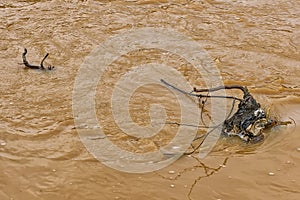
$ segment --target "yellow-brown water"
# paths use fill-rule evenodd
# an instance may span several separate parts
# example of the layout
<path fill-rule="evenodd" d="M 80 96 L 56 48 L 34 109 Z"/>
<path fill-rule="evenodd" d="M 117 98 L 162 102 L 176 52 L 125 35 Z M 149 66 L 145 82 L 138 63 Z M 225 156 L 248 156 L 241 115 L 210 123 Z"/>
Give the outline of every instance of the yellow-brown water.
<path fill-rule="evenodd" d="M 299 107 L 300 83 L 300 4 L 299 0 L 285 1 L 245 1 L 241 0 L 233 1 L 114 1 L 4 1 L 0 2 L 0 52 L 0 77 L 1 83 L 0 122 L 0 199 L 30 200 L 35 199 L 154 199 L 284 199 L 295 200 L 300 198 L 300 127 L 300 112 Z M 200 43 L 215 61 L 226 84 L 239 84 L 247 86 L 255 97 L 267 107 L 272 107 L 272 112 L 282 120 L 291 120 L 296 123 L 272 132 L 262 144 L 250 147 L 236 140 L 220 142 L 212 153 L 200 162 L 191 156 L 184 156 L 169 167 L 155 172 L 144 174 L 129 174 L 110 169 L 92 157 L 82 144 L 74 126 L 72 108 L 72 94 L 74 82 L 81 63 L 89 53 L 107 38 L 127 30 L 142 27 L 161 27 L 173 29 L 187 35 Z M 169 65 L 179 69 L 192 83 L 201 83 L 175 55 L 160 56 L 159 52 L 148 50 L 141 52 L 135 52 L 119 59 L 113 65 L 126 69 L 144 59 L 167 60 Z M 50 52 L 48 63 L 56 66 L 56 71 L 48 72 L 26 70 L 20 64 L 24 46 L 28 49 L 28 61 L 38 64 L 45 53 Z M 149 122 L 143 104 L 137 104 L 137 113 L 142 113 L 142 117 L 134 116 L 137 123 L 144 124 Z M 154 139 L 163 146 L 173 135 L 168 130 Z M 118 70 L 106 73 L 106 80 L 114 82 L 118 77 Z M 161 103 L 176 112 L 176 104 L 169 104 L 169 98 L 164 98 Z M 121 144 L 127 137 L 113 137 L 114 143 Z M 155 143 L 139 144 L 151 150 L 156 148 Z M 97 98 L 97 104 L 106 103 Z M 108 133 L 111 127 L 106 126 Z"/>

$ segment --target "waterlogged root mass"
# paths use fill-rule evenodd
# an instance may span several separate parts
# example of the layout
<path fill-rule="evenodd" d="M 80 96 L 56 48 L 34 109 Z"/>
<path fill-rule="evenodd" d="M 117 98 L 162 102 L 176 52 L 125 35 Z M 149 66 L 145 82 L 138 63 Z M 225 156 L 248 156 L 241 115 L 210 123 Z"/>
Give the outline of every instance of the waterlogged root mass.
<path fill-rule="evenodd" d="M 42 60 L 39 66 L 38 65 L 34 65 L 30 64 L 29 63 L 26 58 L 27 50 L 25 47 L 23 54 L 22 55 L 23 63 L 21 63 L 25 65 L 25 67 L 32 69 L 48 70 L 53 70 L 54 68 L 54 66 L 49 65 L 48 67 L 44 67 L 43 62 L 44 64 L 45 59 L 50 55 L 47 53 Z"/>
<path fill-rule="evenodd" d="M 229 114 L 225 120 L 220 124 L 214 127 L 214 128 L 222 126 L 222 135 L 227 136 L 237 136 L 247 143 L 256 143 L 262 141 L 264 138 L 263 130 L 268 129 L 274 126 L 279 125 L 285 125 L 290 123 L 283 123 L 271 118 L 269 115 L 254 98 L 250 93 L 247 88 L 242 86 L 238 85 L 221 86 L 213 88 L 201 89 L 194 88 L 192 92 L 187 92 L 180 89 L 163 80 L 160 81 L 165 84 L 165 85 L 186 95 L 197 97 L 202 104 L 202 109 L 207 99 L 208 98 L 224 98 L 233 100 L 231 108 Z M 232 96 L 218 96 L 210 95 L 210 93 L 220 90 L 231 90 L 236 89 L 243 91 L 243 97 L 242 99 Z M 236 102 L 239 102 L 237 111 L 233 114 L 234 107 Z M 193 148 L 194 149 L 191 153 L 197 150 L 201 145 Z M 200 138 L 205 138 L 210 132 L 203 137 L 195 138 L 196 141 Z M 202 110 L 201 111 L 201 120 L 204 125 L 202 115 Z M 201 101 L 202 97 L 206 99 L 205 101 Z M 200 94 L 205 92 L 207 94 Z"/>

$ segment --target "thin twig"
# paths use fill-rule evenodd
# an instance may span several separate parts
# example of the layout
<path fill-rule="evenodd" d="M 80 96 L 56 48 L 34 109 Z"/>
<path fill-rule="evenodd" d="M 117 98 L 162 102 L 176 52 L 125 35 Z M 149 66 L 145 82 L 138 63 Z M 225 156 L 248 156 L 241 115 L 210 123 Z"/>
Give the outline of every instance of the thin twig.
<path fill-rule="evenodd" d="M 201 98 L 197 98 L 199 99 L 199 105 L 201 102 L 202 105 L 201 110 L 200 114 L 201 112 L 200 118 L 201 116 L 201 121 L 206 127 L 206 123 L 204 122 L 203 115 L 204 108 L 206 101 L 207 103 L 208 98 L 206 97 L 204 101 L 200 102 Z"/>
<path fill-rule="evenodd" d="M 43 65 L 44 60 L 48 57 L 49 53 L 48 55 L 48 52 L 42 60 L 40 65 L 42 69 L 46 69 L 45 68 Z"/>
<path fill-rule="evenodd" d="M 193 154 L 196 150 L 200 148 L 200 147 L 206 139 L 210 133 L 212 133 L 214 130 L 224 124 L 222 123 L 221 123 L 215 127 L 209 131 L 209 132 L 204 135 L 204 138 L 196 148 L 193 148 L 193 151 L 185 153 L 183 154 L 185 155 L 189 155 Z M 198 138 L 194 139 L 194 142 L 196 139 Z M 202 135 L 201 138 L 203 137 Z M 199 137 L 198 139 L 200 139 Z"/>
<path fill-rule="evenodd" d="M 229 113 L 226 118 L 222 123 L 223 125 L 224 121 L 225 121 L 230 118 L 231 115 L 234 109 L 235 103 L 236 100 L 233 100 L 231 109 Z M 193 142 L 202 138 L 205 136 L 206 137 L 204 138 L 208 137 L 206 136 L 207 135 L 211 133 L 213 130 L 212 130 L 209 132 L 205 135 L 204 135 L 199 136 L 194 139 Z M 205 126 L 203 127 L 210 128 L 216 128 L 220 126 L 221 124 L 218 125 L 209 127 L 210 126 Z M 193 153 L 194 152 L 199 148 L 200 148 L 200 147 L 202 143 L 198 146 L 196 147 L 198 148 L 194 149 Z"/>
<path fill-rule="evenodd" d="M 193 91 L 196 92 L 212 92 L 224 89 L 226 90 L 227 89 L 238 89 L 242 90 L 244 94 L 248 93 L 248 89 L 245 87 L 238 85 L 232 85 L 228 86 L 221 86 L 213 88 L 198 89 L 194 87 Z"/>
<path fill-rule="evenodd" d="M 180 89 L 174 86 L 162 79 L 161 78 L 161 82 L 169 87 L 170 87 L 175 90 L 187 95 L 192 96 L 198 97 L 201 98 L 205 97 L 210 98 L 225 98 L 234 99 L 240 101 L 242 101 L 242 99 L 234 97 L 235 96 L 223 96 L 213 95 L 209 95 L 195 94 L 191 92 L 187 92 Z M 203 89 L 204 91 L 202 92 L 209 92 L 209 89 Z M 218 90 L 220 90 L 219 88 Z M 216 89 L 215 91 L 217 91 Z"/>

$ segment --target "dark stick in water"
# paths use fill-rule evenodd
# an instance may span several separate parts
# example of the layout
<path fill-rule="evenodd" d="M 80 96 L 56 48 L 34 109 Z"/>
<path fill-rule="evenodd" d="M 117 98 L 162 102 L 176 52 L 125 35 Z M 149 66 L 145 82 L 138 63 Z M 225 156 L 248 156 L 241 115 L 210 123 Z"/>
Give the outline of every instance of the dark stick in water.
<path fill-rule="evenodd" d="M 22 53 L 23 64 L 27 67 L 31 69 L 39 69 L 44 70 L 48 69 L 49 70 L 53 70 L 54 68 L 54 66 L 51 66 L 51 65 L 46 68 L 45 68 L 43 64 L 45 60 L 48 56 L 49 55 L 48 52 L 42 60 L 40 64 L 40 66 L 29 64 L 29 63 L 26 58 L 27 50 L 25 47 L 23 54 Z"/>

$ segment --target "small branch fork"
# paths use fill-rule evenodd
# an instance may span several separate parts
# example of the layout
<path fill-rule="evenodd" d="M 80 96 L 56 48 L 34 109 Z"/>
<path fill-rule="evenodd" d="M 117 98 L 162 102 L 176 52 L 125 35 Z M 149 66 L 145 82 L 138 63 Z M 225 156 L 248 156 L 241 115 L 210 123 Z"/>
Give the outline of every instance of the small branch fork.
<path fill-rule="evenodd" d="M 242 99 L 232 96 L 223 96 L 209 95 L 210 92 L 214 92 L 219 90 L 228 89 L 238 89 L 242 91 L 244 95 L 244 97 L 248 95 L 250 95 L 248 89 L 245 87 L 239 85 L 223 86 L 216 87 L 214 88 L 198 89 L 194 87 L 192 92 L 187 92 L 180 89 L 174 86 L 162 79 L 161 78 L 161 82 L 169 87 L 173 89 L 189 96 L 199 97 L 199 104 L 202 103 L 201 114 L 201 120 L 204 125 L 205 126 L 208 128 L 216 128 L 220 126 L 228 119 L 229 119 L 233 111 L 236 101 L 243 102 L 244 99 Z M 207 98 L 222 98 L 231 99 L 233 100 L 231 109 L 228 115 L 224 121 L 220 124 L 216 126 L 212 127 L 208 127 L 205 125 L 202 114 L 204 106 L 207 100 Z M 207 92 L 208 94 L 206 95 L 200 94 L 198 94 L 202 92 Z M 204 102 L 200 100 L 203 98 L 205 98 Z"/>
<path fill-rule="evenodd" d="M 229 89 L 240 89 L 244 94 L 245 95 L 249 93 L 247 88 L 239 85 L 231 85 L 229 86 L 221 86 L 213 88 L 205 89 L 198 89 L 194 87 L 193 90 L 195 92 L 214 92 L 216 91 L 226 89 L 224 90 Z"/>
<path fill-rule="evenodd" d="M 46 54 L 42 60 L 40 64 L 40 66 L 36 65 L 29 64 L 29 63 L 26 58 L 27 50 L 25 47 L 23 54 L 22 55 L 23 63 L 21 64 L 23 64 L 27 67 L 31 69 L 36 69 L 45 70 L 49 69 L 47 70 L 53 70 L 54 68 L 54 66 L 49 65 L 46 69 L 46 66 L 45 68 L 43 64 L 45 60 L 49 55 L 49 53 Z"/>
<path fill-rule="evenodd" d="M 206 104 L 207 98 L 222 98 L 231 99 L 233 100 L 231 109 L 228 115 L 224 121 L 225 121 L 230 117 L 233 112 L 233 111 L 236 101 L 242 102 L 244 100 L 233 96 L 223 96 L 209 95 L 210 92 L 214 92 L 219 90 L 228 89 L 238 89 L 242 91 L 244 95 L 245 96 L 249 94 L 248 89 L 245 87 L 237 85 L 225 86 L 221 86 L 213 88 L 199 89 L 198 89 L 194 87 L 192 92 L 187 92 L 180 89 L 162 79 L 161 78 L 161 82 L 167 86 L 173 89 L 189 96 L 199 97 L 199 103 L 202 103 L 201 114 L 201 120 L 205 127 L 210 128 L 216 128 L 222 125 L 225 122 L 223 122 L 220 124 L 213 127 L 207 127 L 204 122 L 203 120 L 202 113 L 205 102 Z M 198 94 L 202 92 L 207 92 L 208 94 L 206 95 L 200 94 Z M 200 100 L 203 98 L 205 98 L 204 102 Z"/>

